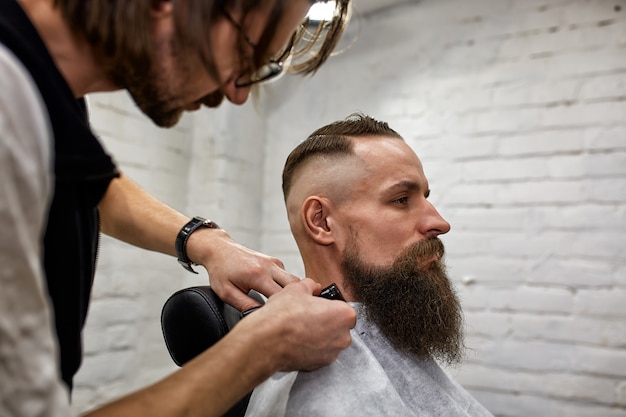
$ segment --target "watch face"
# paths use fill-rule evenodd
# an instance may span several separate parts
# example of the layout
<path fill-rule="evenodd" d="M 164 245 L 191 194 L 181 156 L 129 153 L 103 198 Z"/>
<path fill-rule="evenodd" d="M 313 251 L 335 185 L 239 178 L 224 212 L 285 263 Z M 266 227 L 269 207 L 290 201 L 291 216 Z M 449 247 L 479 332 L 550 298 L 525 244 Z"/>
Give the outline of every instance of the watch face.
<path fill-rule="evenodd" d="M 218 229 L 220 228 L 216 223 L 210 220 L 205 220 L 203 223 L 204 226 L 209 228 Z"/>

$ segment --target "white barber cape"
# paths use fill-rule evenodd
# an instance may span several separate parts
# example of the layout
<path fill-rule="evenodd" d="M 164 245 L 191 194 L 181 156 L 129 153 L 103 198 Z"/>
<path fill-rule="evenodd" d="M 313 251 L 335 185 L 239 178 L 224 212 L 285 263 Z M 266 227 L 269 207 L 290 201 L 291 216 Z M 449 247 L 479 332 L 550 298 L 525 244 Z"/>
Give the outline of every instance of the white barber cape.
<path fill-rule="evenodd" d="M 254 390 L 245 417 L 312 417 L 357 416 L 362 417 L 401 416 L 492 417 L 491 413 L 457 383 L 448 377 L 434 360 L 419 360 L 395 349 L 381 333 L 377 326 L 366 319 L 363 306 L 357 303 L 351 303 L 357 312 L 357 326 L 351 331 L 352 345 L 340 354 L 335 363 L 313 372 L 278 373 Z"/>

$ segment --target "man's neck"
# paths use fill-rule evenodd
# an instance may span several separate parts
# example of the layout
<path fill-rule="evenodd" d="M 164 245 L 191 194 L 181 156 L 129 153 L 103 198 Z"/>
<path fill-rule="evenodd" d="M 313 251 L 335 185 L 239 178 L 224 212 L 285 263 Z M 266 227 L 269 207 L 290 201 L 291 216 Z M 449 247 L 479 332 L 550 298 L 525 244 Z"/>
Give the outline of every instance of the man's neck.
<path fill-rule="evenodd" d="M 91 92 L 110 91 L 118 89 L 107 77 L 102 68 L 98 63 L 95 52 L 89 44 L 72 33 L 58 8 L 53 7 L 53 0 L 17 0 L 20 4 L 37 30 L 44 42 L 56 65 L 74 93 L 75 97 L 80 97 Z"/>
<path fill-rule="evenodd" d="M 313 279 L 321 284 L 322 288 L 334 283 L 338 286 L 344 299 L 349 302 L 354 300 L 349 289 L 345 288 L 343 276 L 338 265 L 332 262 L 318 259 L 320 257 L 314 257 L 315 261 L 313 262 L 307 262 L 306 258 L 304 259 L 305 269 L 305 276 Z"/>

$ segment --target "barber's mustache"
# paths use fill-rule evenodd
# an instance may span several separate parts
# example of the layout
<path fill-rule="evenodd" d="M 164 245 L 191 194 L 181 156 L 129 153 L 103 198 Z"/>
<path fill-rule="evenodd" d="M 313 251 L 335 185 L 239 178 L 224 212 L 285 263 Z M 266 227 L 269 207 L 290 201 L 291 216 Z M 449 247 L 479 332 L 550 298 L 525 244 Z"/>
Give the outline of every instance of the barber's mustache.
<path fill-rule="evenodd" d="M 222 102 L 225 96 L 224 95 L 221 91 L 218 90 L 214 92 L 207 95 L 201 99 L 201 103 L 206 106 L 212 108 L 218 107 Z"/>

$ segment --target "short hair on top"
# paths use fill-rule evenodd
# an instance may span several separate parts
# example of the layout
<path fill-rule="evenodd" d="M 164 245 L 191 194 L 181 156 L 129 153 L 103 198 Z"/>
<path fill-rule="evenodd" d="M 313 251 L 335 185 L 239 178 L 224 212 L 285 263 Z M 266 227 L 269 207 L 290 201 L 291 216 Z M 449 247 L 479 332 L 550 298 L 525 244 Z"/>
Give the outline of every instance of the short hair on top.
<path fill-rule="evenodd" d="M 291 189 L 295 173 L 305 162 L 316 156 L 348 155 L 353 153 L 353 144 L 351 137 L 381 136 L 392 137 L 403 140 L 402 136 L 392 129 L 388 124 L 361 113 L 353 113 L 343 120 L 334 122 L 320 128 L 312 133 L 291 152 L 287 158 L 282 175 L 282 187 L 285 200 Z"/>

